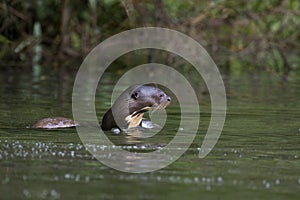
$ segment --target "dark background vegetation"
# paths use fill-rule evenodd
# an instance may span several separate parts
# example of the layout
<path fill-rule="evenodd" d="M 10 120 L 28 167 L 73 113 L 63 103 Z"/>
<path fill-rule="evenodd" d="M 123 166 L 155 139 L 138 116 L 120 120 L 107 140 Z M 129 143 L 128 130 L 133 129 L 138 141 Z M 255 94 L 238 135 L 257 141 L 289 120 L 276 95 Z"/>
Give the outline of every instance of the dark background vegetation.
<path fill-rule="evenodd" d="M 203 45 L 208 51 L 218 65 L 223 69 L 233 71 L 243 71 L 266 70 L 281 74 L 286 74 L 294 70 L 299 70 L 300 56 L 300 0 L 255 0 L 251 1 L 237 0 L 117 0 L 86 0 L 82 1 L 60 0 L 5 0 L 0 2 L 0 64 L 2 69 L 33 66 L 32 63 L 40 63 L 44 67 L 53 67 L 57 61 L 66 63 L 76 60 L 80 62 L 95 46 L 105 39 L 119 32 L 137 27 L 154 26 L 165 27 L 180 31 L 192 37 Z"/>

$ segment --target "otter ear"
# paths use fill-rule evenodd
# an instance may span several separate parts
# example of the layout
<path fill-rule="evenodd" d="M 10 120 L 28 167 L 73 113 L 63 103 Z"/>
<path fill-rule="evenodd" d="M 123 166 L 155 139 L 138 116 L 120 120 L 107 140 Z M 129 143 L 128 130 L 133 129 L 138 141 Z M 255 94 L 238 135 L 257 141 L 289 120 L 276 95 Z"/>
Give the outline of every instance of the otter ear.
<path fill-rule="evenodd" d="M 139 96 L 139 93 L 138 92 L 134 92 L 131 96 L 131 98 L 135 99 L 136 101 Z"/>

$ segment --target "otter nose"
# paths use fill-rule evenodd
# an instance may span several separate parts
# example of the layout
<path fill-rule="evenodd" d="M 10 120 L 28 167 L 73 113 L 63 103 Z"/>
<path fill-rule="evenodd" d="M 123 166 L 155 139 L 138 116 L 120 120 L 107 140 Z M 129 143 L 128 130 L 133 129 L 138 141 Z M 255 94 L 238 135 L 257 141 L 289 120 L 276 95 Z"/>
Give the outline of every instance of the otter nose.
<path fill-rule="evenodd" d="M 169 101 L 170 103 L 171 99 L 170 97 L 169 97 L 167 97 L 167 101 Z"/>

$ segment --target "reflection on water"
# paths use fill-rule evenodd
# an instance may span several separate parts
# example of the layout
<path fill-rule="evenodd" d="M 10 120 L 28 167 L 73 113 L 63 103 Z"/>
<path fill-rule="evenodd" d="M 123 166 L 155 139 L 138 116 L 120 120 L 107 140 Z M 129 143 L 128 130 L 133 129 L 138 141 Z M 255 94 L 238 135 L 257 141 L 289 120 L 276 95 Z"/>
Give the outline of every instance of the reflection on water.
<path fill-rule="evenodd" d="M 122 149 L 129 152 L 152 152 L 164 148 L 172 139 L 178 128 L 178 109 L 175 104 L 168 107 L 168 115 L 167 126 L 159 134 L 149 138 L 137 137 L 140 135 L 112 134 L 106 133 L 114 145 L 110 146 L 84 146 L 78 136 L 75 129 L 53 130 L 35 130 L 24 128 L 40 118 L 58 116 L 72 117 L 71 108 L 71 100 L 72 86 L 75 73 L 65 70 L 58 73 L 42 73 L 41 79 L 37 82 L 32 82 L 30 72 L 9 73 L 0 75 L 0 110 L 0 187 L 1 199 L 89 199 L 93 198 L 114 199 L 131 199 L 135 198 L 150 199 L 181 199 L 186 196 L 192 199 L 204 198 L 216 198 L 229 199 L 233 197 L 249 199 L 260 199 L 264 198 L 277 199 L 299 199 L 300 177 L 299 171 L 300 163 L 299 129 L 300 103 L 300 80 L 298 74 L 291 74 L 287 82 L 283 82 L 281 78 L 267 73 L 254 74 L 235 76 L 224 76 L 228 98 L 228 110 L 224 130 L 217 144 L 211 153 L 205 158 L 200 160 L 198 156 L 199 148 L 205 134 L 210 118 L 209 95 L 205 94 L 201 95 L 201 124 L 199 133 L 187 152 L 175 162 L 163 169 L 150 173 L 134 174 L 119 172 L 100 163 L 86 150 L 95 148 L 95 151 L 104 151 L 108 149 Z M 105 79 L 105 89 L 95 97 L 100 100 L 96 104 L 99 116 L 107 110 L 110 96 L 108 92 L 112 87 Z M 140 163 L 147 166 L 152 164 L 151 161 Z"/>

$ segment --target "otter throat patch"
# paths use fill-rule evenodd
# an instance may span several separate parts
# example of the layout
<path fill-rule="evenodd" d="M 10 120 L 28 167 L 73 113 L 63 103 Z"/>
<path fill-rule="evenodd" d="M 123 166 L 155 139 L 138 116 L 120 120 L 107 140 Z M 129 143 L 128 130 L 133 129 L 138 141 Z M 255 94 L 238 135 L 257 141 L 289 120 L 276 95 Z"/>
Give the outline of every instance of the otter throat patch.
<path fill-rule="evenodd" d="M 151 109 L 151 107 L 144 107 L 144 108 L 134 112 L 130 115 L 125 118 L 125 120 L 129 123 L 128 128 L 131 128 L 139 126 L 142 120 L 144 113 Z"/>

